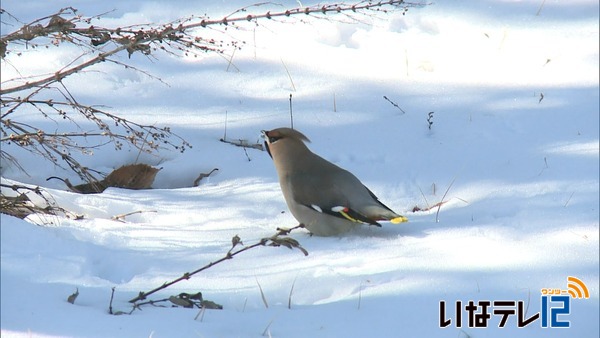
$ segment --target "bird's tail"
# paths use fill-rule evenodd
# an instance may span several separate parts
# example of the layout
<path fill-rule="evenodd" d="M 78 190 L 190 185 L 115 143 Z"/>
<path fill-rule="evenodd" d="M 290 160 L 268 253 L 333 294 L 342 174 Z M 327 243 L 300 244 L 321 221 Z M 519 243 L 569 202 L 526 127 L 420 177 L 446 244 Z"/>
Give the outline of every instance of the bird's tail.
<path fill-rule="evenodd" d="M 405 223 L 403 222 L 408 222 L 408 218 L 404 216 L 400 215 L 399 216 L 392 219 L 390 219 L 390 222 L 394 224 Z"/>
<path fill-rule="evenodd" d="M 372 206 L 366 207 L 365 214 L 370 218 L 379 221 L 389 221 L 392 223 L 397 224 L 401 223 L 408 222 L 408 218 L 402 215 L 396 213 L 390 209 L 385 206 L 374 205 Z"/>

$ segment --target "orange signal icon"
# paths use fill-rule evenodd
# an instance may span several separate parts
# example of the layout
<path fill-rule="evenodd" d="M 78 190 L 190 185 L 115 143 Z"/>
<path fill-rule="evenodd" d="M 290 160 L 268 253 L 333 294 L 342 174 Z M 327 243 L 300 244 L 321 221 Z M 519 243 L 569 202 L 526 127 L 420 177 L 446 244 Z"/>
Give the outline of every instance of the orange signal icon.
<path fill-rule="evenodd" d="M 568 292 L 571 296 L 573 298 L 586 298 L 586 299 L 590 297 L 588 288 L 587 287 L 584 282 L 577 278 L 572 276 L 568 276 L 567 281 Z"/>

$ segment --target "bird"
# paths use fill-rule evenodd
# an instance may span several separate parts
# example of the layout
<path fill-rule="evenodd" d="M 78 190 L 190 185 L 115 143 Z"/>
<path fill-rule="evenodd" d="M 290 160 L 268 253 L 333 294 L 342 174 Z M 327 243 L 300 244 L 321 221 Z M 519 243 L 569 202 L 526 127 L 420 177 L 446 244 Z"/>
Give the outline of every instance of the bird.
<path fill-rule="evenodd" d="M 374 193 L 370 190 L 352 173 L 328 161 L 311 151 L 306 144 L 311 141 L 302 133 L 294 129 L 284 127 L 262 132 L 265 147 L 275 166 L 283 195 L 287 205 L 295 219 L 312 234 L 318 236 L 335 236 L 343 234 L 356 228 L 363 224 L 381 227 L 380 221 L 390 221 L 394 223 L 408 222 L 407 218 L 395 212 L 381 202 Z"/>

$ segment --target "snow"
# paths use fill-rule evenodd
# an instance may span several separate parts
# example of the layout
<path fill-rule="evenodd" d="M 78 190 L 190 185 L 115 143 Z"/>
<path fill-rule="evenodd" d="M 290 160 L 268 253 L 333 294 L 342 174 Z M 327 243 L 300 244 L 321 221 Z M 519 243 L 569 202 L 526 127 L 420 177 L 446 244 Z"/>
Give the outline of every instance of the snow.
<path fill-rule="evenodd" d="M 156 155 L 140 155 L 139 160 L 161 168 L 151 190 L 134 191 L 112 188 L 97 196 L 68 193 L 60 181 L 45 181 L 51 175 L 80 182 L 74 174 L 19 153 L 29 176 L 3 162 L 2 181 L 44 186 L 59 206 L 86 217 L 79 221 L 60 216 L 30 217 L 25 221 L 1 214 L 1 337 L 329 337 L 599 337 L 599 62 L 598 1 L 490 1 L 436 2 L 427 7 L 383 15 L 369 24 L 346 24 L 330 20 L 284 23 L 269 21 L 226 32 L 247 44 L 229 60 L 213 54 L 182 58 L 161 54 L 154 61 L 137 54 L 119 58 L 167 82 L 109 63 L 64 81 L 81 102 L 110 106 L 110 110 L 139 122 L 168 126 L 194 146 L 183 153 L 165 150 Z M 155 299 L 201 291 L 206 299 L 222 304 L 224 310 L 207 310 L 197 318 L 198 310 L 145 306 L 129 315 L 108 315 L 111 288 L 115 288 L 113 310 L 130 312 L 129 299 L 224 256 L 237 234 L 247 246 L 275 233 L 276 228 L 297 225 L 283 201 L 273 164 L 266 152 L 221 143 L 227 118 L 227 138 L 260 142 L 260 130 L 290 125 L 289 94 L 293 95 L 294 126 L 311 138 L 310 149 L 355 174 L 389 207 L 408 216 L 409 223 L 362 228 L 341 237 L 312 237 L 302 230 L 291 233 L 310 254 L 270 247 L 252 249 L 149 297 Z M 204 4 L 160 1 L 96 2 L 3 1 L 3 8 L 26 23 L 71 4 L 87 16 L 110 11 L 98 25 L 162 23 L 193 14 L 220 17 L 250 3 L 239 1 Z M 509 300 L 526 302 L 528 317 L 541 310 L 541 288 L 567 288 L 567 276 L 577 276 L 589 287 L 590 299 L 571 299 L 570 329 L 542 328 L 539 320 L 521 329 L 512 315 L 504 328 L 497 327 L 501 317 L 493 315 L 487 328 L 469 328 L 464 310 L 462 328 L 455 324 L 454 302 Z M 70 51 L 52 48 L 31 50 L 2 62 L 2 81 L 16 77 L 15 67 L 25 75 L 52 72 L 69 62 Z M 87 166 L 108 172 L 139 157 L 134 148 L 116 152 L 109 145 L 82 159 Z M 441 300 L 447 303 L 446 317 L 453 320 L 448 328 L 439 328 Z M 192 188 L 195 177 L 214 168 L 220 170 Z M 443 200 L 448 202 L 429 211 L 412 212 L 414 206 L 425 208 Z M 42 123 L 34 112 L 23 112 L 25 121 Z M 112 216 L 136 211 L 143 211 L 116 222 Z M 199 30 L 203 34 L 226 37 L 216 30 Z M 79 295 L 73 305 L 65 300 L 78 289 Z M 297 7 L 297 1 L 283 1 L 284 7 Z M 3 14 L 2 35 L 14 28 L 6 27 Z M 404 113 L 385 100 L 383 96 L 398 104 Z M 433 112 L 431 129 L 426 117 Z"/>

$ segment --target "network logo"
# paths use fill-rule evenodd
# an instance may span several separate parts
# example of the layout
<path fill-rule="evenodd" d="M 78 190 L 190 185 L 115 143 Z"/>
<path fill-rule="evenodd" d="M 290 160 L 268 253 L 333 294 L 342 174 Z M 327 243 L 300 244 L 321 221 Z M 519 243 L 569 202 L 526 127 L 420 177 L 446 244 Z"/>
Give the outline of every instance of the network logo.
<path fill-rule="evenodd" d="M 570 275 L 567 279 L 567 289 L 553 289 L 541 288 L 541 327 L 546 328 L 570 328 L 570 321 L 564 319 L 565 316 L 570 314 L 571 308 L 571 299 L 587 299 L 590 297 L 588 289 L 584 282 L 577 278 Z"/>
<path fill-rule="evenodd" d="M 528 305 L 522 300 L 481 300 L 476 302 L 472 300 L 466 301 L 464 307 L 462 301 L 456 301 L 454 309 L 454 318 L 447 318 L 446 301 L 440 301 L 439 324 L 440 328 L 445 328 L 453 325 L 458 328 L 463 327 L 463 313 L 465 315 L 468 328 L 487 328 L 493 315 L 499 318 L 498 328 L 504 328 L 512 315 L 516 318 L 516 323 L 519 328 L 525 327 L 539 319 L 541 328 L 570 328 L 570 321 L 566 318 L 571 312 L 571 299 L 586 299 L 590 297 L 589 290 L 584 282 L 578 278 L 571 276 L 567 276 L 567 289 L 557 288 L 541 288 L 541 311 L 528 316 L 527 311 Z"/>
<path fill-rule="evenodd" d="M 570 294 L 572 298 L 583 298 L 587 299 L 590 297 L 588 288 L 587 287 L 581 280 L 575 277 L 569 276 L 567 279 L 568 294 Z"/>

